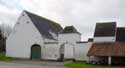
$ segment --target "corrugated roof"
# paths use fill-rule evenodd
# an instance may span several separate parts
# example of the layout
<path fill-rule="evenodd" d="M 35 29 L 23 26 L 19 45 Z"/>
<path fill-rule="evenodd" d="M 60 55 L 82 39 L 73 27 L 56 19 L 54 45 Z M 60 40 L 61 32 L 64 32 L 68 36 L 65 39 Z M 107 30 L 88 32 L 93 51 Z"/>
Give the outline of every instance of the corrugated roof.
<path fill-rule="evenodd" d="M 91 48 L 90 49 L 88 53 L 88 56 L 125 56 L 125 42 L 116 42 L 112 43 L 93 43 Z"/>
<path fill-rule="evenodd" d="M 76 29 L 74 26 L 67 26 L 60 32 L 63 33 L 76 33 L 80 34 Z"/>
<path fill-rule="evenodd" d="M 125 27 L 118 27 L 117 30 L 116 41 L 125 41 Z"/>
<path fill-rule="evenodd" d="M 51 39 L 55 39 L 50 33 L 50 31 L 56 34 L 58 34 L 61 30 L 62 32 L 62 26 L 61 28 L 60 24 L 56 23 L 45 18 L 39 16 L 27 11 L 25 11 L 28 15 L 29 16 L 33 23 L 41 34 L 45 37 Z"/>
<path fill-rule="evenodd" d="M 95 34 L 94 32 L 94 37 L 100 37 L 111 36 L 115 36 L 116 28 L 116 22 L 107 22 L 103 23 L 96 23 Z"/>

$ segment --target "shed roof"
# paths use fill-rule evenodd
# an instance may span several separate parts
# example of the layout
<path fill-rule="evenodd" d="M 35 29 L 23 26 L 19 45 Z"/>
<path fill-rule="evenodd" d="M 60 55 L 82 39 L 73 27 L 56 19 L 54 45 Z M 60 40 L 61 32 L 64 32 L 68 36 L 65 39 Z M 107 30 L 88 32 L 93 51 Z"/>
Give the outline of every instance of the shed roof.
<path fill-rule="evenodd" d="M 58 34 L 62 29 L 62 26 L 61 28 L 60 24 L 54 22 L 45 18 L 39 16 L 30 12 L 26 11 L 23 12 L 26 12 L 28 16 L 29 16 L 33 23 L 41 34 L 45 37 L 49 39 L 54 39 L 54 38 L 50 33 L 50 31 L 56 33 L 54 34 Z"/>
<path fill-rule="evenodd" d="M 91 48 L 90 49 L 88 53 L 88 56 L 125 56 L 125 42 L 116 42 L 112 43 L 93 43 Z"/>

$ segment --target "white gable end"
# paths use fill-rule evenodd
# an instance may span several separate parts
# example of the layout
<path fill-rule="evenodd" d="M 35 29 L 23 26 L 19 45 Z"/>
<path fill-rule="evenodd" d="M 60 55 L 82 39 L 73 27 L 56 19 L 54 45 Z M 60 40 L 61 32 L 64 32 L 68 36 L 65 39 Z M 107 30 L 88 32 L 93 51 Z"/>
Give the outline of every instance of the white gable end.
<path fill-rule="evenodd" d="M 30 57 L 30 49 L 33 44 L 36 44 L 43 45 L 43 40 L 42 36 L 36 28 L 30 19 L 24 11 L 19 18 L 12 32 L 8 38 L 7 37 L 6 44 L 6 53 L 7 51 L 6 55 L 10 57 L 14 57 L 21 58 L 19 57 L 23 58 L 21 57 L 28 58 Z"/>

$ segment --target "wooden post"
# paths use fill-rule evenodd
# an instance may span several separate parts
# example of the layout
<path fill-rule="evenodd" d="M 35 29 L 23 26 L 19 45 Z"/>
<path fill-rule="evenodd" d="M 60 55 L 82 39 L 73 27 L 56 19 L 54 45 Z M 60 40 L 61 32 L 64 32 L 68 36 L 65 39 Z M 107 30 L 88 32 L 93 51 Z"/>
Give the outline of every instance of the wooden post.
<path fill-rule="evenodd" d="M 108 56 L 108 65 L 111 65 L 112 61 L 111 63 L 111 56 Z"/>

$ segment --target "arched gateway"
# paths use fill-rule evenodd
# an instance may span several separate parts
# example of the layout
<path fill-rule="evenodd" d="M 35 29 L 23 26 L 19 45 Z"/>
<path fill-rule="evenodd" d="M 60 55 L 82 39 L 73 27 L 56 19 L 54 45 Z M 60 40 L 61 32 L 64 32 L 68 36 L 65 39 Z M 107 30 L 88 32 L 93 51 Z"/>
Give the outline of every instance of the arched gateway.
<path fill-rule="evenodd" d="M 41 58 L 41 46 L 36 44 L 34 45 L 32 45 L 31 50 L 31 59 L 34 60 L 40 60 Z"/>
<path fill-rule="evenodd" d="M 59 60 L 62 61 L 64 61 L 64 59 L 71 60 L 75 59 L 74 58 L 74 52 L 75 48 L 74 50 L 74 45 L 70 43 L 65 43 L 61 45 L 60 48 L 60 56 Z"/>

